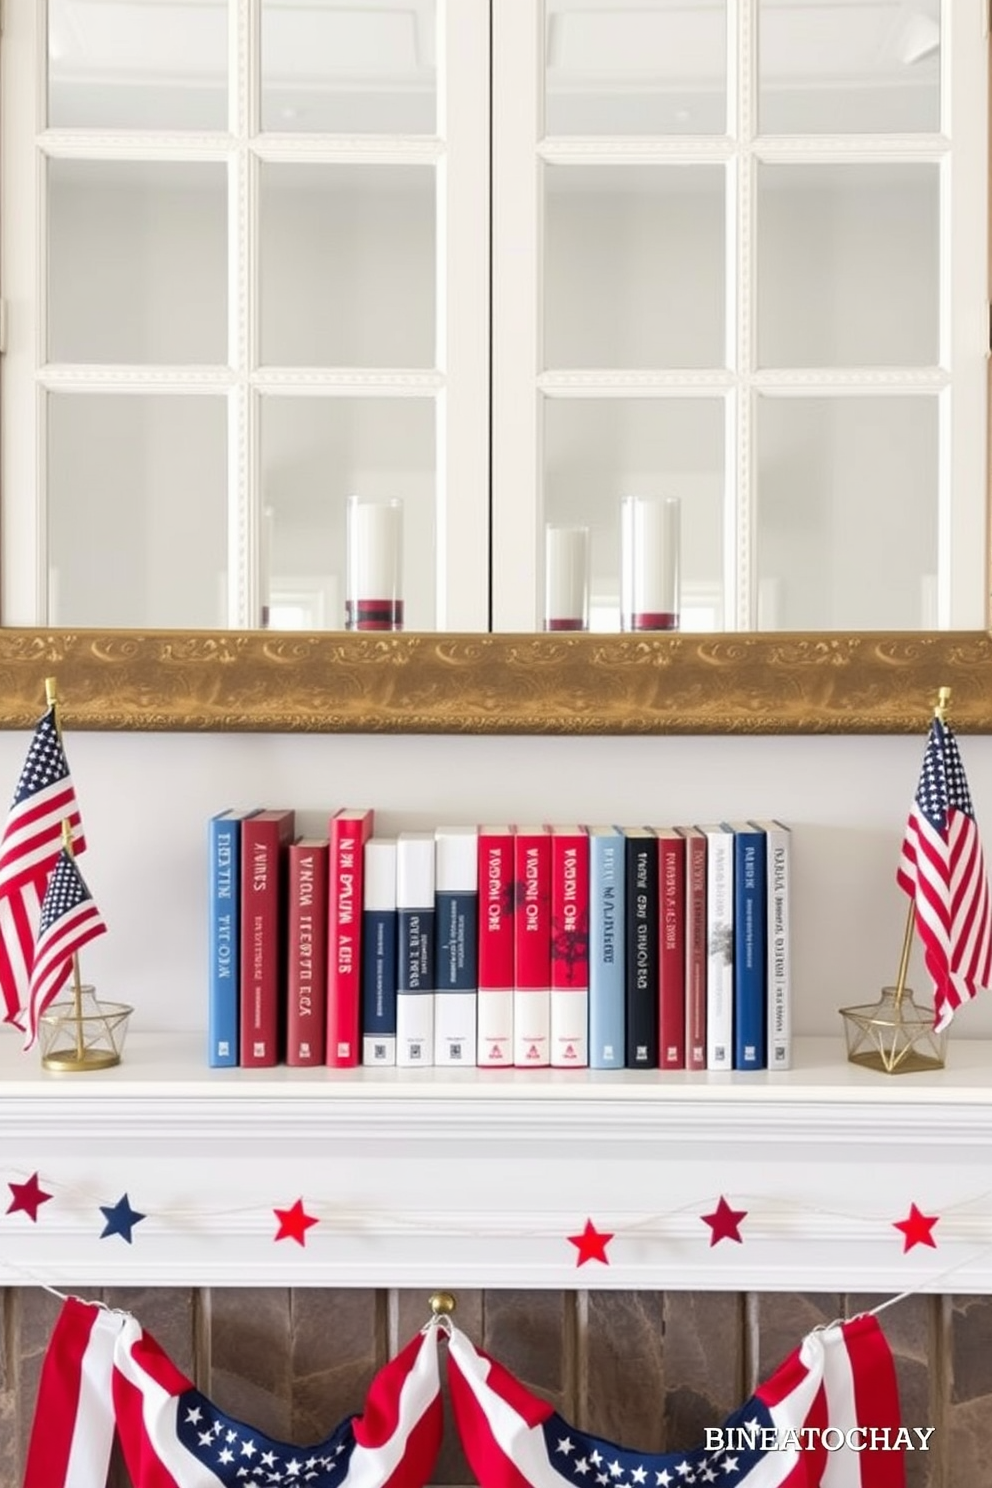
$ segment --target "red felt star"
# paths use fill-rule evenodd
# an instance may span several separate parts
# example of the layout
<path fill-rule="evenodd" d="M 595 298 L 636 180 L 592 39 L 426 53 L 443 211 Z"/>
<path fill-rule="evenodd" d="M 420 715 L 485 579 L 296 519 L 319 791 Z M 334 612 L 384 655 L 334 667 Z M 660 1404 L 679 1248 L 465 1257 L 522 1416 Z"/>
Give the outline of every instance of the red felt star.
<path fill-rule="evenodd" d="M 304 1247 L 306 1230 L 320 1221 L 304 1212 L 302 1199 L 298 1199 L 289 1210 L 273 1209 L 279 1221 L 279 1228 L 275 1237 L 275 1241 L 291 1238 Z"/>
<path fill-rule="evenodd" d="M 743 1244 L 738 1225 L 747 1217 L 747 1211 L 738 1211 L 731 1208 L 722 1195 L 715 1211 L 708 1215 L 700 1216 L 711 1228 L 710 1247 L 722 1240 L 729 1239 Z"/>
<path fill-rule="evenodd" d="M 894 1227 L 904 1233 L 904 1254 L 916 1245 L 921 1244 L 936 1248 L 937 1244 L 931 1233 L 933 1226 L 939 1221 L 939 1216 L 927 1216 L 920 1212 L 915 1203 L 911 1203 L 909 1216 L 904 1220 L 893 1222 Z"/>
<path fill-rule="evenodd" d="M 5 1212 L 9 1214 L 21 1211 L 27 1213 L 33 1222 L 37 1222 L 37 1211 L 41 1204 L 52 1198 L 51 1194 L 41 1190 L 37 1172 L 35 1172 L 26 1183 L 7 1183 L 14 1197 Z"/>
<path fill-rule="evenodd" d="M 606 1265 L 610 1264 L 605 1249 L 615 1236 L 611 1233 L 597 1231 L 591 1220 L 587 1219 L 583 1232 L 579 1235 L 569 1236 L 569 1240 L 578 1250 L 576 1265 L 580 1266 L 591 1260 L 597 1260 Z"/>

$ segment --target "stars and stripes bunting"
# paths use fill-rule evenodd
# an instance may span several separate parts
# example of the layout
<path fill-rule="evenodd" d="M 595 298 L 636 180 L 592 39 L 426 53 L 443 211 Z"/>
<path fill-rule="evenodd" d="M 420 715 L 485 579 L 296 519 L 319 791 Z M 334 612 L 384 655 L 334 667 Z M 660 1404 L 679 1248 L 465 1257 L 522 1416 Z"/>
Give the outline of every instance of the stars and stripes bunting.
<path fill-rule="evenodd" d="M 453 1410 L 467 1459 L 481 1488 L 700 1488 L 719 1483 L 724 1488 L 827 1488 L 905 1488 L 903 1449 L 860 1450 L 849 1441 L 893 1442 L 901 1424 L 894 1364 L 876 1318 L 866 1315 L 810 1334 L 764 1385 L 700 1446 L 685 1451 L 656 1453 L 635 1451 L 576 1429 L 454 1328 L 449 1343 L 449 1378 Z M 858 1432 L 876 1432 L 865 1439 Z"/>
<path fill-rule="evenodd" d="M 440 1444 L 442 1421 L 436 1326 L 429 1326 L 377 1372 L 367 1394 L 363 1414 L 347 1417 L 323 1442 L 305 1447 L 284 1443 L 220 1410 L 177 1368 L 135 1318 L 74 1299 L 65 1300 L 44 1360 L 23 1488 L 92 1488 L 105 1482 L 115 1430 L 133 1488 L 319 1488 L 424 1488 L 432 1473 Z"/>

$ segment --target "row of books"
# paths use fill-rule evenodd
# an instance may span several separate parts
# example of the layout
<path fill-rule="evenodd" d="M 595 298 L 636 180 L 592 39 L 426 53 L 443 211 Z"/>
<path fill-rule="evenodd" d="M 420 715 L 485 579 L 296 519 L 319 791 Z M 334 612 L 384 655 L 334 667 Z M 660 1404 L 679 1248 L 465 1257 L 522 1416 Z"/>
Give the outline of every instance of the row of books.
<path fill-rule="evenodd" d="M 680 827 L 457 826 L 377 836 L 372 809 L 344 809 L 331 816 L 326 837 L 297 837 L 293 809 L 219 812 L 209 822 L 209 1065 L 219 1067 L 372 1065 L 727 1070 L 789 1069 L 791 1061 L 790 829 L 776 820 Z"/>

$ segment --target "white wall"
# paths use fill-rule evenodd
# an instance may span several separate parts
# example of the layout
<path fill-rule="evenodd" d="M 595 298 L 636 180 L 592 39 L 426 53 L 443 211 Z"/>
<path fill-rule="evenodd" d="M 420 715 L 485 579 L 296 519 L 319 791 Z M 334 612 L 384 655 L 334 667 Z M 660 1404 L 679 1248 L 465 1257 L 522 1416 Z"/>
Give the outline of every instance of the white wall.
<path fill-rule="evenodd" d="M 901 836 L 920 770 L 924 737 L 559 739 L 356 736 L 70 734 L 67 747 L 90 843 L 81 865 L 111 930 L 82 953 L 83 972 L 103 996 L 136 1004 L 135 1029 L 197 1030 L 205 1027 L 205 822 L 210 812 L 237 804 L 295 805 L 304 830 L 323 830 L 325 816 L 339 806 L 373 804 L 383 829 L 518 818 L 664 823 L 750 815 L 777 815 L 795 827 L 794 922 L 796 1022 L 801 1033 L 835 1035 L 842 1058 L 840 1005 L 872 1000 L 896 976 L 908 905 L 893 881 Z M 964 736 L 960 741 L 979 819 L 992 860 L 992 738 Z M 0 733 L 0 795 L 11 795 L 28 745 L 27 733 Z M 960 1012 L 953 1037 L 992 1037 L 991 994 Z M 912 982 L 922 994 L 927 981 L 914 955 Z"/>

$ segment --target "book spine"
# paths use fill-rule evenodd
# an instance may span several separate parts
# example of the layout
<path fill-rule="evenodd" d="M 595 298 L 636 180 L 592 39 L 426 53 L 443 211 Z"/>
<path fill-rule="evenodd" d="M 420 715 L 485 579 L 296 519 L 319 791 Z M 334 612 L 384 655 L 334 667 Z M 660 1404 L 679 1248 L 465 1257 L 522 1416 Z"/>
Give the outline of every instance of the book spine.
<path fill-rule="evenodd" d="M 707 920 L 706 893 L 707 865 L 706 838 L 701 834 L 687 833 L 686 838 L 686 927 L 685 932 L 686 1068 L 698 1071 L 706 1070 L 706 1022 Z"/>
<path fill-rule="evenodd" d="M 621 832 L 590 834 L 590 951 L 589 984 L 590 1064 L 593 1069 L 623 1069 L 625 1059 L 624 896 L 624 840 Z"/>
<path fill-rule="evenodd" d="M 478 932 L 477 1062 L 480 1067 L 507 1068 L 513 1066 L 514 938 L 514 839 L 512 829 L 480 829 L 478 840 L 479 923 Z"/>
<path fill-rule="evenodd" d="M 515 834 L 514 872 L 516 888 L 514 1009 L 514 1065 L 531 1069 L 550 1065 L 551 940 L 551 836 L 548 830 L 526 829 Z"/>
<path fill-rule="evenodd" d="M 435 891 L 434 864 L 434 837 L 423 834 L 400 834 L 397 843 L 397 925 L 398 947 L 397 1004 L 397 1065 L 401 1067 L 426 1067 L 432 1065 L 434 1048 Z"/>
<path fill-rule="evenodd" d="M 478 846 L 476 832 L 439 828 L 436 833 L 435 939 L 436 943 L 434 1028 L 434 1063 L 439 1066 L 469 1067 L 476 1065 L 478 969 Z"/>
<path fill-rule="evenodd" d="M 767 1018 L 766 989 L 767 956 L 766 949 L 766 845 L 764 832 L 734 826 L 734 1069 L 755 1070 L 767 1068 L 766 1038 Z"/>
<path fill-rule="evenodd" d="M 362 934 L 362 1060 L 366 1065 L 396 1065 L 396 1009 L 398 968 L 396 886 L 396 843 L 390 839 L 373 839 L 366 843 L 364 869 L 364 900 Z"/>
<path fill-rule="evenodd" d="M 211 818 L 208 828 L 208 948 L 209 962 L 208 985 L 208 1063 L 211 1068 L 234 1067 L 239 1064 L 240 860 L 241 820 L 229 816 Z"/>
<path fill-rule="evenodd" d="M 325 992 L 327 969 L 327 899 L 328 845 L 323 842 L 298 842 L 289 845 L 287 863 L 288 895 L 286 1063 L 295 1067 L 322 1066 L 325 1056 Z"/>
<path fill-rule="evenodd" d="M 244 819 L 242 835 L 242 907 L 240 1033 L 241 1066 L 246 1067 L 272 1067 L 279 1062 L 280 1009 L 282 1004 L 285 929 L 284 866 L 279 822 L 258 817 Z"/>
<path fill-rule="evenodd" d="M 659 1061 L 658 1032 L 658 868 L 657 839 L 652 836 L 628 836 L 626 843 L 626 1067 L 642 1069 L 657 1068 Z"/>
<path fill-rule="evenodd" d="M 733 833 L 719 828 L 707 829 L 707 1070 L 731 1070 L 733 1061 L 734 925 Z"/>
<path fill-rule="evenodd" d="M 792 1064 L 792 1020 L 790 922 L 790 869 L 791 835 L 789 827 L 778 823 L 769 823 L 766 829 L 768 1021 L 767 1033 L 768 1065 L 771 1070 L 788 1070 Z"/>
<path fill-rule="evenodd" d="M 589 911 L 589 840 L 586 831 L 552 833 L 550 1048 L 550 1064 L 559 1068 L 580 1068 L 588 1066 Z"/>
<path fill-rule="evenodd" d="M 658 854 L 659 900 L 659 1064 L 663 1070 L 683 1069 L 686 1065 L 685 932 L 685 840 L 678 833 L 659 834 Z"/>
<path fill-rule="evenodd" d="M 334 1069 L 355 1067 L 359 1064 L 360 1037 L 361 926 L 363 899 L 363 872 L 364 846 L 371 832 L 372 812 L 339 813 L 330 820 L 328 909 L 328 963 L 326 1017 L 326 1064 Z"/>

